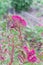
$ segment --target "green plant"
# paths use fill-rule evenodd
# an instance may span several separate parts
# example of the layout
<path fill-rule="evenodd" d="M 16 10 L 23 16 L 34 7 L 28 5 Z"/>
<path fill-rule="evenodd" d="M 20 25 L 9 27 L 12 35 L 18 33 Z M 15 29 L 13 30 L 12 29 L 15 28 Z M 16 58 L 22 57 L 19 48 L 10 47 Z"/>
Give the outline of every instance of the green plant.
<path fill-rule="evenodd" d="M 10 1 L 6 0 L 0 0 L 0 16 L 1 18 L 3 14 L 4 15 L 7 11 L 10 5 Z"/>
<path fill-rule="evenodd" d="M 11 4 L 13 8 L 15 8 L 16 11 L 19 12 L 22 10 L 28 10 L 30 8 L 30 4 L 31 5 L 33 0 L 12 0 Z"/>

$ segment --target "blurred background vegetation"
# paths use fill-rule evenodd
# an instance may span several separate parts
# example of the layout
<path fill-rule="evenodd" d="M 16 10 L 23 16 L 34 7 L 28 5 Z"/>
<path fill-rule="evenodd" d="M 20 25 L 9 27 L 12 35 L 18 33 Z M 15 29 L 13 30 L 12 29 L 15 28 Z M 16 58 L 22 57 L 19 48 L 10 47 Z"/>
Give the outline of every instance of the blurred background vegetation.
<path fill-rule="evenodd" d="M 43 0 L 0 0 L 0 19 L 3 18 L 3 17 L 6 13 L 6 16 L 9 12 L 9 9 L 11 13 L 13 9 L 14 10 L 17 12 L 25 11 L 29 11 L 30 7 L 31 8 L 35 9 L 34 8 L 37 10 L 40 10 L 41 6 L 43 9 Z M 36 30 L 38 31 L 33 31 L 33 30 L 28 28 L 26 33 L 28 36 L 27 40 L 30 41 L 28 40 L 32 40 L 33 36 L 35 38 L 37 42 L 39 42 L 37 41 L 43 42 L 43 38 L 42 40 L 41 37 L 37 36 L 40 35 L 43 31 L 43 27 L 40 27 L 36 26 L 35 29 Z M 0 27 L 2 27 L 3 32 L 6 32 L 6 25 L 7 23 L 5 19 L 5 21 L 3 20 L 4 21 L 0 21 Z M 17 54 L 15 54 L 15 60 L 16 58 L 15 65 L 19 65 L 17 62 L 18 58 L 17 60 L 16 56 L 17 58 Z M 12 33 L 16 35 L 18 33 L 12 30 Z M 31 65 L 31 63 L 26 63 L 23 65 Z M 43 65 L 41 62 L 38 64 L 33 64 L 36 65 Z M 40 16 L 42 14 L 40 13 L 39 15 L 39 13 L 36 15 Z M 9 31 L 8 29 L 8 33 L 9 35 Z M 43 12 L 42 13 L 43 15 Z M 16 39 L 16 38 L 15 37 L 15 39 Z M 6 45 L 6 42 L 5 43 Z M 8 60 L 9 62 L 9 59 Z M 7 61 L 6 60 L 6 62 L 7 62 Z"/>
<path fill-rule="evenodd" d="M 34 8 L 39 9 L 43 4 L 43 0 L 0 0 L 0 17 L 6 13 L 8 12 L 9 8 L 13 8 L 14 9 L 18 12 L 29 10 L 31 7 Z"/>

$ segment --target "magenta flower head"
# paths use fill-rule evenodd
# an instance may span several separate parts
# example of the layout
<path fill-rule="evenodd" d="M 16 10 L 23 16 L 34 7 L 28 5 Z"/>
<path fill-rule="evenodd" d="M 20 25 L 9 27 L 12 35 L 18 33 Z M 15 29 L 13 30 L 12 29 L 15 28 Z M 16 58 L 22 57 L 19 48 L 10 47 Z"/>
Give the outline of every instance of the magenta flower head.
<path fill-rule="evenodd" d="M 27 46 L 23 46 L 23 50 L 28 54 L 30 50 L 29 50 Z"/>
<path fill-rule="evenodd" d="M 4 58 L 3 56 L 0 56 L 0 59 L 1 61 L 5 59 Z"/>
<path fill-rule="evenodd" d="M 39 26 L 43 27 L 43 24 L 40 23 Z"/>
<path fill-rule="evenodd" d="M 27 46 L 24 46 L 23 48 L 27 55 L 27 58 L 28 62 L 36 62 L 37 60 L 37 58 L 35 54 L 36 54 L 34 49 L 30 50 L 29 50 Z"/>
<path fill-rule="evenodd" d="M 0 44 L 0 47 L 2 47 L 2 44 Z"/>
<path fill-rule="evenodd" d="M 17 15 L 13 15 L 12 18 L 15 22 L 17 19 L 17 22 L 22 24 L 23 26 L 27 26 L 27 24 L 25 20 L 19 16 Z"/>

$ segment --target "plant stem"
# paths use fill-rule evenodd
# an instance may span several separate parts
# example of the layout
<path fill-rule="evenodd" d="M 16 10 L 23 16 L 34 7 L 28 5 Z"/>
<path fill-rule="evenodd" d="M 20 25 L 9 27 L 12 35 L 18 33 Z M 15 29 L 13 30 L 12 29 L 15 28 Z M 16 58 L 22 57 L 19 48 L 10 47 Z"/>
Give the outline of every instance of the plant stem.
<path fill-rule="evenodd" d="M 12 47 L 11 56 L 10 60 L 9 65 L 12 65 L 13 61 L 14 53 L 14 43 L 12 43 Z"/>

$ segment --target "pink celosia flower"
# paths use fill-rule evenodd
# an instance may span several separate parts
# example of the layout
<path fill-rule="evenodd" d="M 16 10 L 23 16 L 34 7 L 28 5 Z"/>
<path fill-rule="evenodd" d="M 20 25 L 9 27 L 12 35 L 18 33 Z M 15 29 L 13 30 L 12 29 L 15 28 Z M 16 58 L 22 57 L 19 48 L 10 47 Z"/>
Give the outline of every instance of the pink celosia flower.
<path fill-rule="evenodd" d="M 14 21 L 18 20 L 19 22 L 20 23 L 24 26 L 28 25 L 27 24 L 25 20 L 19 16 L 15 15 L 13 15 L 12 18 Z"/>
<path fill-rule="evenodd" d="M 43 24 L 40 24 L 38 25 L 42 27 L 43 25 Z"/>
<path fill-rule="evenodd" d="M 35 50 L 34 49 L 30 50 L 29 50 L 27 46 L 24 46 L 23 48 L 27 55 L 27 58 L 28 62 L 36 62 L 37 60 L 37 58 L 35 54 Z"/>
<path fill-rule="evenodd" d="M 1 61 L 5 59 L 4 58 L 3 56 L 0 56 L 0 59 Z"/>
<path fill-rule="evenodd" d="M 30 53 L 31 55 L 35 54 L 35 50 L 32 49 L 31 52 L 30 52 L 30 49 L 29 50 L 27 46 L 23 46 L 24 51 L 28 54 Z M 32 53 L 31 52 L 32 52 Z"/>
<path fill-rule="evenodd" d="M 0 44 L 0 47 L 2 47 L 2 44 Z"/>
<path fill-rule="evenodd" d="M 37 57 L 35 56 L 29 56 L 29 54 L 27 58 L 28 62 L 36 62 L 37 61 Z"/>

